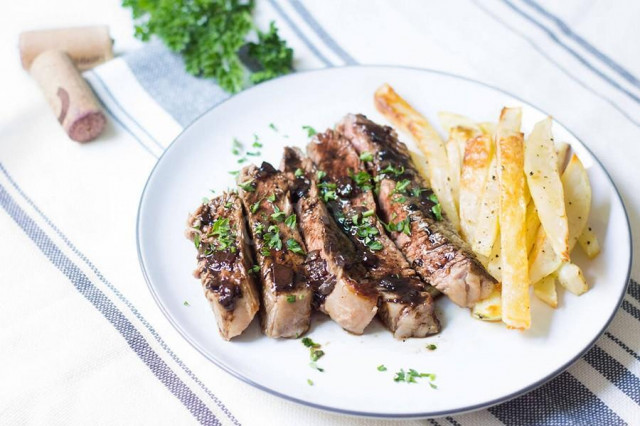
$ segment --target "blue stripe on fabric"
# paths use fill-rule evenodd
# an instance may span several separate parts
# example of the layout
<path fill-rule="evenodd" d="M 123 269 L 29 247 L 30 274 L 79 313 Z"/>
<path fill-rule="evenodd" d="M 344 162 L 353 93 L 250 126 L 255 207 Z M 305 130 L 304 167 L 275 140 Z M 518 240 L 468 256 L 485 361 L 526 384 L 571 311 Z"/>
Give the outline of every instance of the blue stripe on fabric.
<path fill-rule="evenodd" d="M 324 30 L 317 21 L 305 7 L 302 3 L 297 0 L 289 0 L 290 3 L 298 13 L 316 33 L 325 44 L 330 48 L 348 65 L 353 65 L 358 64 L 353 57 L 352 57 L 343 49 L 336 42 L 329 34 L 326 30 Z"/>
<path fill-rule="evenodd" d="M 634 357 L 636 360 L 640 361 L 640 355 L 634 351 L 619 339 L 609 332 L 605 332 L 605 336 L 612 340 L 613 341 L 617 344 L 630 355 Z"/>
<path fill-rule="evenodd" d="M 635 86 L 640 88 L 640 81 L 633 74 L 604 53 L 591 44 L 585 39 L 576 33 L 561 19 L 546 9 L 536 2 L 531 0 L 522 0 L 527 4 L 546 17 L 553 21 L 563 33 L 576 42 L 586 50 L 592 54 L 602 62 L 608 66 L 626 80 Z"/>
<path fill-rule="evenodd" d="M 640 379 L 632 373 L 623 365 L 598 346 L 594 346 L 583 358 L 586 361 L 595 369 L 618 388 L 639 405 L 640 405 Z"/>
<path fill-rule="evenodd" d="M 628 294 L 629 294 L 634 298 L 639 301 L 640 301 L 640 286 L 637 282 L 632 279 L 631 278 L 628 289 Z"/>
<path fill-rule="evenodd" d="M 275 0 L 269 0 L 269 2 L 276 11 L 285 21 L 288 25 L 303 42 L 312 52 L 315 56 L 327 66 L 329 67 L 333 66 L 330 60 L 323 55 L 317 48 L 302 32 L 298 27 L 291 19 L 282 8 Z"/>
<path fill-rule="evenodd" d="M 633 316 L 635 319 L 640 320 L 640 309 L 636 308 L 636 307 L 626 300 L 623 300 L 622 305 L 623 310 L 624 310 Z"/>
<path fill-rule="evenodd" d="M 91 69 L 92 76 L 93 75 L 104 89 L 106 93 L 111 99 L 116 106 L 122 111 L 124 115 L 132 121 L 144 134 L 148 136 L 151 141 L 159 148 L 164 151 L 164 148 L 140 123 L 120 104 L 104 81 L 99 75 L 98 73 Z"/>
<path fill-rule="evenodd" d="M 173 395 L 177 397 L 199 422 L 206 425 L 220 425 L 221 423 L 211 411 L 154 351 L 146 340 L 133 325 L 103 293 L 87 277 L 52 241 L 18 205 L 11 197 L 4 187 L 0 184 L 0 203 L 7 213 L 57 269 L 65 275 L 75 287 L 114 327 L 138 356 Z"/>
<path fill-rule="evenodd" d="M 565 68 L 559 63 L 546 54 L 544 50 L 522 32 L 513 27 L 503 20 L 498 16 L 487 9 L 481 3 L 476 0 L 471 0 L 473 4 L 486 14 L 492 18 L 503 26 L 519 36 L 531 45 L 540 55 L 557 68 L 565 75 L 587 91 L 601 99 L 607 103 L 638 128 L 640 128 L 640 121 L 636 121 L 625 109 L 619 106 L 611 100 L 593 89 L 580 80 L 575 77 Z"/>
<path fill-rule="evenodd" d="M 102 100 L 98 95 L 97 98 L 101 105 L 114 120 L 130 135 L 135 139 L 142 148 L 152 156 L 157 159 L 160 157 L 152 151 L 139 137 L 120 120 Z"/>
<path fill-rule="evenodd" d="M 613 87 L 621 91 L 637 103 L 640 104 L 640 98 L 624 88 L 618 83 L 598 69 L 594 67 L 591 63 L 578 53 L 564 43 L 550 30 L 542 24 L 512 3 L 508 0 L 502 0 L 504 3 L 521 16 L 544 32 L 559 46 L 590 70 L 599 76 Z"/>
<path fill-rule="evenodd" d="M 516 399 L 488 409 L 492 414 L 507 425 L 530 426 L 553 426 L 569 424 L 576 425 L 626 425 L 624 421 L 601 400 L 572 375 L 565 371 L 552 381 Z"/>
<path fill-rule="evenodd" d="M 226 414 L 231 421 L 236 425 L 240 425 L 237 420 L 223 403 L 207 388 L 169 347 L 147 320 L 143 317 L 135 306 L 110 282 L 105 277 L 97 268 L 59 229 L 40 209 L 33 201 L 18 185 L 2 164 L 0 162 L 0 172 L 2 172 L 12 186 L 27 203 L 41 217 L 71 250 L 75 254 L 91 269 L 101 282 L 107 286 L 121 302 L 127 306 L 131 312 L 146 328 L 158 343 L 194 382 L 212 399 L 222 412 Z"/>
<path fill-rule="evenodd" d="M 446 417 L 446 420 L 452 424 L 454 426 L 461 426 L 460 423 L 456 421 L 456 420 L 451 417 Z"/>

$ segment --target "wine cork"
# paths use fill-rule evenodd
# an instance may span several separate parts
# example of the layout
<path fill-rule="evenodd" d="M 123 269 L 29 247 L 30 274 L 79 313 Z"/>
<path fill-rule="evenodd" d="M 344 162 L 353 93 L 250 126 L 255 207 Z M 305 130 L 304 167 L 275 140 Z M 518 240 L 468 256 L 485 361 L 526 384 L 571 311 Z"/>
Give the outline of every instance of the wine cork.
<path fill-rule="evenodd" d="M 39 54 L 49 50 L 56 49 L 66 52 L 80 71 L 84 71 L 113 58 L 112 41 L 109 35 L 109 30 L 107 26 L 89 26 L 57 29 L 29 31 L 21 33 L 19 39 L 19 49 L 23 68 L 28 71 L 32 63 Z"/>
<path fill-rule="evenodd" d="M 30 72 L 33 78 L 37 81 L 56 116 L 70 138 L 79 142 L 85 142 L 95 139 L 104 129 L 106 119 L 92 91 L 75 66 L 68 55 L 64 52 L 59 50 L 49 50 L 39 55 L 32 63 Z"/>

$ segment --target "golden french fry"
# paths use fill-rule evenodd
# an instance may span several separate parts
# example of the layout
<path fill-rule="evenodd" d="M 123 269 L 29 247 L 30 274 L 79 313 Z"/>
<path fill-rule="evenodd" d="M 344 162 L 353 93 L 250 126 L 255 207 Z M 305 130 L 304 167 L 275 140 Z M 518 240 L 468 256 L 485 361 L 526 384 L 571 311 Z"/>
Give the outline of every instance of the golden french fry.
<path fill-rule="evenodd" d="M 427 158 L 431 186 L 438 199 L 446 216 L 455 229 L 459 231 L 459 220 L 451 189 L 450 174 L 446 149 L 442 140 L 436 131 L 425 117 L 418 112 L 393 90 L 388 84 L 383 84 L 375 93 L 374 97 L 375 105 L 379 112 L 392 122 L 395 126 L 412 135 L 418 146 Z"/>
<path fill-rule="evenodd" d="M 483 321 L 500 321 L 502 318 L 502 308 L 501 291 L 498 285 L 488 297 L 476 303 L 472 309 L 472 316 Z"/>
<path fill-rule="evenodd" d="M 465 116 L 455 113 L 443 111 L 439 111 L 438 116 L 439 122 L 443 130 L 450 136 L 452 129 L 458 127 L 462 127 L 473 130 L 473 131 L 480 132 L 481 130 L 475 121 Z"/>
<path fill-rule="evenodd" d="M 551 130 L 552 122 L 548 116 L 545 120 L 536 123 L 525 143 L 525 172 L 530 193 L 538 213 L 539 220 L 546 233 L 551 245 L 562 261 L 569 261 L 569 247 L 568 243 L 569 233 L 567 215 L 565 209 L 564 194 L 561 179 L 557 167 L 556 151 Z"/>
<path fill-rule="evenodd" d="M 520 132 L 521 108 L 503 108 L 496 133 L 498 172 L 500 187 L 500 208 L 499 217 L 501 241 L 502 275 L 502 319 L 509 328 L 528 329 L 531 323 L 528 266 L 526 239 L 526 214 L 524 160 L 524 147 L 523 136 Z"/>
<path fill-rule="evenodd" d="M 502 269 L 501 246 L 501 242 L 498 234 L 498 238 L 496 238 L 494 245 L 485 265 L 488 271 L 497 281 L 502 282 Z"/>
<path fill-rule="evenodd" d="M 496 129 L 497 128 L 497 124 L 493 122 L 480 122 L 482 123 L 478 123 L 478 125 L 483 133 L 494 138 Z"/>
<path fill-rule="evenodd" d="M 556 159 L 557 169 L 561 175 L 563 173 L 570 158 L 571 147 L 568 143 L 564 142 L 560 142 L 556 144 Z"/>
<path fill-rule="evenodd" d="M 491 255 L 493 247 L 497 244 L 498 230 L 499 197 L 500 191 L 498 179 L 497 164 L 497 156 L 494 154 L 490 163 L 483 194 L 479 204 L 479 209 L 475 226 L 473 231 L 472 248 L 475 253 L 485 256 Z"/>
<path fill-rule="evenodd" d="M 590 226 L 587 226 L 582 233 L 578 239 L 579 244 L 586 255 L 591 259 L 595 258 L 600 252 L 600 245 L 598 240 L 595 234 Z"/>
<path fill-rule="evenodd" d="M 464 155 L 461 175 L 460 180 L 460 193 L 459 204 L 461 232 L 463 239 L 471 244 L 478 241 L 474 234 L 479 219 L 480 203 L 486 188 L 486 183 L 493 155 L 493 142 L 491 137 L 481 134 L 467 140 Z M 456 132 L 459 128 L 452 130 L 452 134 Z"/>
<path fill-rule="evenodd" d="M 565 207 L 568 221 L 569 233 L 569 251 L 572 250 L 578 238 L 582 233 L 586 225 L 590 210 L 591 198 L 591 190 L 587 173 L 578 157 L 573 154 L 561 178 L 564 192 Z M 529 273 L 532 282 L 536 282 L 557 270 L 564 263 L 552 247 L 549 239 L 541 225 L 538 232 L 531 254 Z"/>
<path fill-rule="evenodd" d="M 412 161 L 419 173 L 421 177 L 427 181 L 429 181 L 429 177 L 428 166 L 427 161 L 423 154 L 412 150 L 409 150 Z"/>
<path fill-rule="evenodd" d="M 527 252 L 530 253 L 532 249 L 535 242 L 538 230 L 540 226 L 540 222 L 537 210 L 533 201 L 530 201 L 527 205 L 526 223 L 527 231 Z"/>
<path fill-rule="evenodd" d="M 455 205 L 459 212 L 459 200 L 460 182 L 461 166 L 463 153 L 460 149 L 459 141 L 456 139 L 460 137 L 460 132 L 453 131 L 450 135 L 445 145 L 449 162 L 450 178 L 451 190 Z M 456 133 L 455 137 L 453 133 Z"/>
<path fill-rule="evenodd" d="M 577 265 L 567 262 L 562 265 L 558 270 L 557 274 L 559 283 L 573 294 L 580 295 L 588 290 L 588 286 L 581 270 Z"/>
<path fill-rule="evenodd" d="M 539 281 L 534 284 L 534 293 L 536 297 L 548 305 L 553 308 L 557 308 L 558 304 L 558 300 L 555 281 L 556 281 L 556 277 L 552 274 L 545 277 Z"/>

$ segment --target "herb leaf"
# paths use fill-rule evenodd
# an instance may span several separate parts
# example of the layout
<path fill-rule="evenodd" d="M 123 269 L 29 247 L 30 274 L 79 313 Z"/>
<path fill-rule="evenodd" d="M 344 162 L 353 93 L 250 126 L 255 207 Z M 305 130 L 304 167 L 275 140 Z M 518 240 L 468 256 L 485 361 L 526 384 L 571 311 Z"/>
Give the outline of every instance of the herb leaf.
<path fill-rule="evenodd" d="M 292 214 L 285 219 L 285 225 L 293 229 L 296 227 L 297 219 L 295 214 Z"/>
<path fill-rule="evenodd" d="M 304 255 L 306 254 L 300 245 L 295 239 L 291 238 L 289 238 L 286 243 L 289 250 L 294 253 Z"/>
<path fill-rule="evenodd" d="M 360 160 L 365 162 L 369 162 L 373 161 L 373 154 L 369 152 L 364 152 L 359 156 Z"/>
<path fill-rule="evenodd" d="M 255 190 L 254 182 L 253 180 L 249 180 L 238 184 L 239 187 L 248 192 L 254 192 Z"/>
<path fill-rule="evenodd" d="M 382 372 L 387 371 L 386 365 L 385 367 L 383 364 L 377 367 L 377 370 Z"/>
<path fill-rule="evenodd" d="M 307 131 L 307 136 L 310 137 L 311 137 L 317 134 L 316 130 L 312 127 L 308 125 L 304 125 L 303 124 L 302 129 Z"/>

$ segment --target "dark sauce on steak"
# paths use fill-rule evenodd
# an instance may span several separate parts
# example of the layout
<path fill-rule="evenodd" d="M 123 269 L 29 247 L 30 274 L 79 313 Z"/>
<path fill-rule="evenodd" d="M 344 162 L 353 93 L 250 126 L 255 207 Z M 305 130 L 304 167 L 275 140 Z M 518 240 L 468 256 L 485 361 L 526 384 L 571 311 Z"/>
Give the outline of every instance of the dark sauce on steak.
<path fill-rule="evenodd" d="M 425 295 L 419 291 L 420 287 L 416 282 L 408 278 L 400 277 L 397 275 L 389 275 L 379 280 L 378 284 L 382 291 L 392 292 L 396 297 L 390 300 L 392 303 L 403 303 L 413 305 L 417 305 L 424 302 L 425 298 Z"/>

